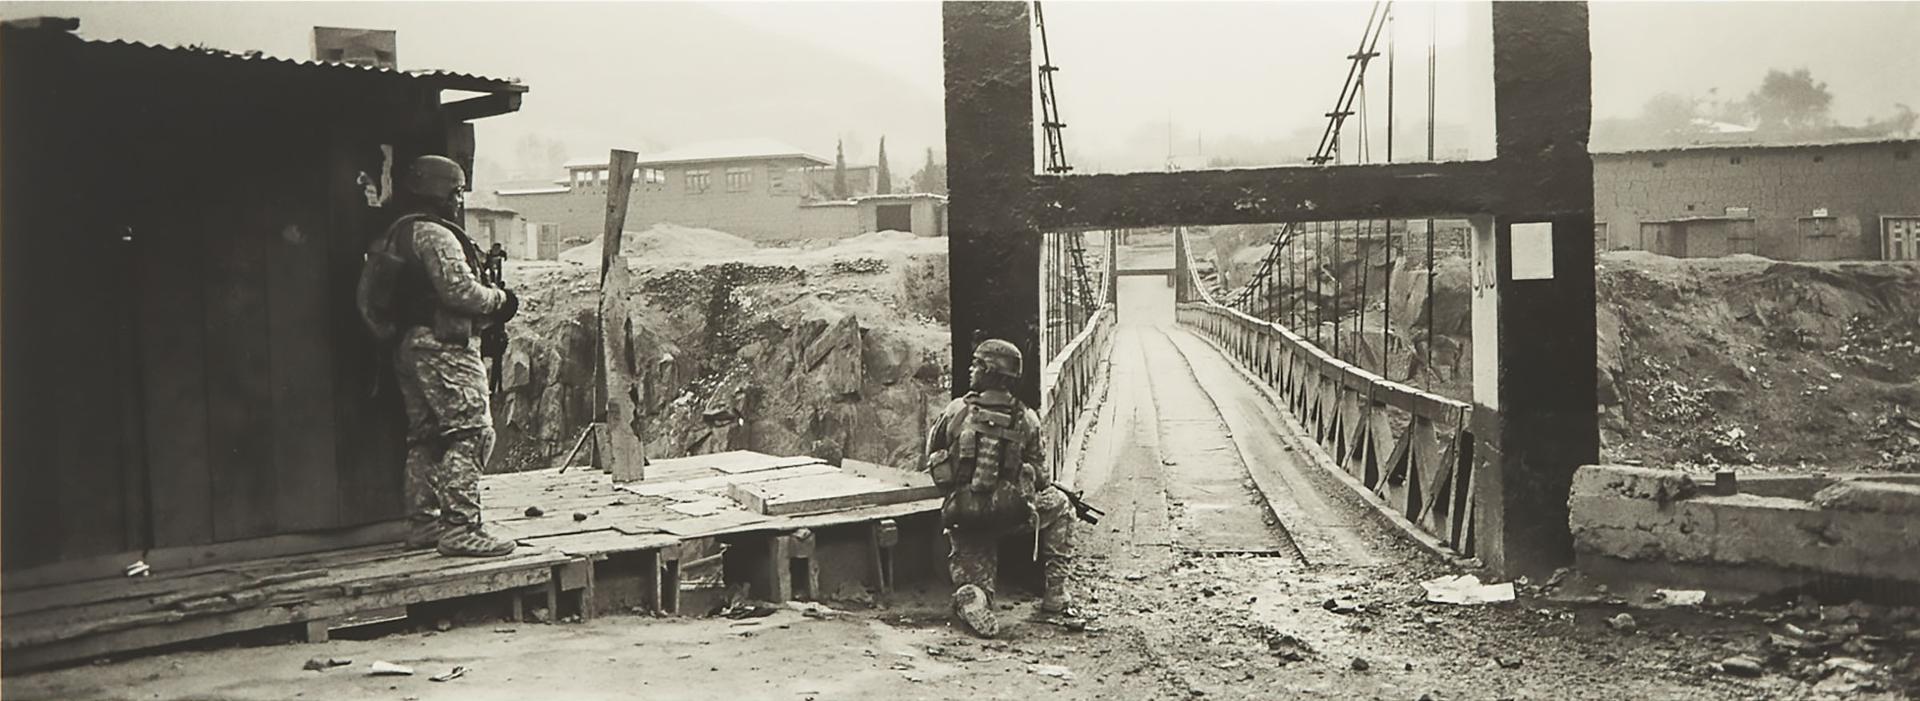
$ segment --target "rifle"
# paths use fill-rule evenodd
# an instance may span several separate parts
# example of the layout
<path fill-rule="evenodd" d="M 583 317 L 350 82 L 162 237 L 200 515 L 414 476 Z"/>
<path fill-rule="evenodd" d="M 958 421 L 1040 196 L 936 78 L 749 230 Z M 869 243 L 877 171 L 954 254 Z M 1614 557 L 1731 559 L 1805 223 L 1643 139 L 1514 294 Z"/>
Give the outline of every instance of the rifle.
<path fill-rule="evenodd" d="M 1100 516 L 1104 516 L 1105 512 L 1085 501 L 1080 492 L 1070 491 L 1056 482 L 1052 486 L 1060 490 L 1067 498 L 1075 510 L 1075 514 L 1078 519 L 1087 523 L 1097 525 Z"/>
<path fill-rule="evenodd" d="M 490 361 L 489 384 L 490 392 L 498 392 L 503 381 L 503 359 L 510 342 L 503 322 L 486 327 L 480 334 L 482 356 Z M 504 255 L 496 255 L 492 252 L 487 252 L 481 274 L 483 281 L 496 289 L 505 290 L 503 268 Z"/>

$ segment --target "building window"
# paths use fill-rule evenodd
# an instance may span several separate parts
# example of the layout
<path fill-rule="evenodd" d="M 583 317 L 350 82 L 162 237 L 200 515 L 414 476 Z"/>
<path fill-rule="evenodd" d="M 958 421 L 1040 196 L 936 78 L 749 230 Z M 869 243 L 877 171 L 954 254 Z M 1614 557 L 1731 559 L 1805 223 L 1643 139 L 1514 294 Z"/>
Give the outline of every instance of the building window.
<path fill-rule="evenodd" d="M 711 188 L 710 171 L 704 170 L 688 170 L 685 175 L 686 190 L 691 193 L 702 193 Z"/>
<path fill-rule="evenodd" d="M 778 194 L 783 190 L 784 182 L 784 169 L 778 166 L 768 166 L 768 175 L 769 193 Z"/>
<path fill-rule="evenodd" d="M 596 170 L 594 173 L 595 183 L 603 185 L 606 183 L 609 171 L 605 170 Z"/>
<path fill-rule="evenodd" d="M 1742 164 L 1743 160 L 1742 156 L 1733 156 L 1729 158 L 1729 163 L 1733 165 L 1738 165 Z"/>
<path fill-rule="evenodd" d="M 647 168 L 641 169 L 639 178 L 646 184 L 664 184 L 666 178 L 665 171 L 661 169 Z"/>
<path fill-rule="evenodd" d="M 728 192 L 745 192 L 752 184 L 752 171 L 747 168 L 729 168 L 726 172 L 726 181 Z"/>

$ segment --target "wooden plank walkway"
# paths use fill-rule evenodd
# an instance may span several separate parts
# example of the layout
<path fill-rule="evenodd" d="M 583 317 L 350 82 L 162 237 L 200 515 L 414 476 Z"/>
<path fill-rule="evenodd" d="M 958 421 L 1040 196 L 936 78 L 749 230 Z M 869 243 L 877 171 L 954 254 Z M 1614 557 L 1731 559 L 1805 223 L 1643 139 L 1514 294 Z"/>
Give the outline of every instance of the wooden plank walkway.
<path fill-rule="evenodd" d="M 653 562 L 654 609 L 671 612 L 677 607 L 679 545 L 696 538 L 745 538 L 767 553 L 755 579 L 783 583 L 757 593 L 776 598 L 814 593 L 790 590 L 777 576 L 795 564 L 814 569 L 811 529 L 869 523 L 875 534 L 892 533 L 894 520 L 939 510 L 925 476 L 867 464 L 850 464 L 845 470 L 808 458 L 736 451 L 653 462 L 646 481 L 616 485 L 609 474 L 594 469 L 543 470 L 482 477 L 483 521 L 497 534 L 515 539 L 522 547 L 509 557 L 483 560 L 441 557 L 431 551 L 405 551 L 396 543 L 214 565 L 138 578 L 117 578 L 8 590 L 0 598 L 6 673 L 253 629 L 304 625 L 308 639 L 325 639 L 330 626 L 360 614 L 461 597 L 489 594 L 545 595 L 553 607 L 563 595 L 578 594 L 578 612 L 591 616 L 595 564 L 615 555 L 639 554 Z M 774 514 L 760 513 L 729 494 L 745 491 L 763 495 L 795 495 L 800 500 L 774 498 Z M 874 561 L 893 543 L 873 535 Z M 891 574 L 875 586 L 891 584 Z"/>

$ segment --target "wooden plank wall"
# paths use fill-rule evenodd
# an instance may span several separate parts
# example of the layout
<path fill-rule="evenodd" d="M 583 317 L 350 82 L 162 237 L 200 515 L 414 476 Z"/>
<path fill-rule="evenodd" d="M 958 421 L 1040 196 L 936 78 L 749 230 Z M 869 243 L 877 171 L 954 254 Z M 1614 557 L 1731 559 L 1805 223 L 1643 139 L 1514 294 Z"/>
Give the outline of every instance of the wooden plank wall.
<path fill-rule="evenodd" d="M 4 238 L 5 357 L 4 436 L 4 568 L 51 561 L 67 553 L 108 552 L 126 547 L 131 522 L 144 516 L 126 498 L 142 452 L 127 442 L 138 436 L 125 425 L 131 388 L 132 302 L 127 276 L 132 266 L 131 245 L 120 225 L 128 200 L 117 197 L 128 181 L 110 167 L 119 148 L 110 130 L 84 119 L 72 124 L 65 114 L 110 114 L 113 96 L 60 89 L 63 84 L 90 76 L 96 67 L 64 59 L 57 69 L 36 74 L 16 64 L 12 51 L 4 58 L 8 108 L 0 147 L 7 155 Z M 48 176 L 63 171 L 85 176 L 76 180 Z"/>
<path fill-rule="evenodd" d="M 374 88 L 338 79 L 320 84 L 252 77 L 219 82 L 158 60 L 145 66 L 104 65 L 79 53 L 56 53 L 29 72 L 6 60 L 5 140 L 4 331 L 4 567 L 10 574 L 41 565 L 369 524 L 401 517 L 404 416 L 392 385 L 370 396 L 376 378 L 389 374 L 360 325 L 352 300 L 363 250 L 386 216 L 367 206 L 356 179 L 362 170 L 379 179 L 381 142 L 395 144 L 395 162 L 446 142 L 435 121 L 412 113 L 377 124 L 366 115 L 431 105 L 412 88 Z"/>

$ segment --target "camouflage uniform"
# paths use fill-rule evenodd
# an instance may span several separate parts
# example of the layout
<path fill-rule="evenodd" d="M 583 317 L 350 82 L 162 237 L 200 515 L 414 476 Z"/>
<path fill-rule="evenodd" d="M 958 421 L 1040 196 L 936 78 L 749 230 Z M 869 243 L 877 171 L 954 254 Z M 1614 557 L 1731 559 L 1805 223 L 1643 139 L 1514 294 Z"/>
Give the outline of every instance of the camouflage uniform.
<path fill-rule="evenodd" d="M 477 481 L 492 451 L 495 435 L 490 416 L 487 371 L 477 346 L 476 331 L 489 322 L 485 317 L 504 304 L 506 293 L 480 283 L 478 253 L 447 227 L 428 221 L 415 221 L 410 232 L 413 254 L 423 269 L 435 300 L 432 327 L 415 325 L 402 332 L 395 354 L 395 371 L 408 418 L 406 480 L 409 518 L 417 527 L 437 520 L 449 526 L 478 526 L 481 518 Z"/>
<path fill-rule="evenodd" d="M 1036 524 L 1014 523 L 997 532 L 979 533 L 950 528 L 948 534 L 952 549 L 949 558 L 950 576 L 955 587 L 971 584 L 992 595 L 996 578 L 999 541 L 1009 533 L 1031 526 L 1036 529 L 1044 572 L 1046 603 L 1056 607 L 1066 602 L 1068 577 L 1072 559 L 1071 525 L 1074 518 L 1064 494 L 1052 487 L 1037 415 L 1004 390 L 991 390 L 984 392 L 971 392 L 965 397 L 953 400 L 934 423 L 927 439 L 928 456 L 951 448 L 975 405 L 997 410 L 1017 412 L 1022 448 L 1023 478 L 1031 480 Z"/>

